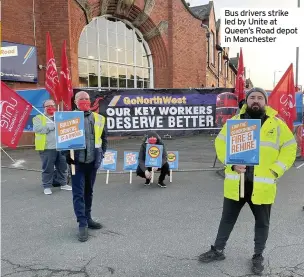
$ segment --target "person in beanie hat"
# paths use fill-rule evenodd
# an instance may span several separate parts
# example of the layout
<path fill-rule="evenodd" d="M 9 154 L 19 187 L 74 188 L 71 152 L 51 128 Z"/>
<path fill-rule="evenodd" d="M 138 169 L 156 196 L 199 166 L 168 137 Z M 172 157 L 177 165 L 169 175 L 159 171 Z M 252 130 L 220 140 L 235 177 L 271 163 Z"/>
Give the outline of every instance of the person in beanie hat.
<path fill-rule="evenodd" d="M 267 93 L 264 89 L 257 87 L 255 87 L 253 88 L 246 93 L 246 98 L 239 102 L 239 109 L 241 109 L 244 104 L 246 104 L 248 97 L 252 92 L 259 92 L 263 94 L 265 98 L 266 104 L 268 103 L 268 97 Z"/>
<path fill-rule="evenodd" d="M 261 119 L 260 146 L 260 164 L 255 166 L 235 165 L 225 165 L 224 197 L 222 217 L 220 223 L 216 239 L 214 244 L 209 251 L 200 255 L 199 260 L 205 263 L 213 261 L 225 260 L 224 249 L 242 208 L 247 202 L 255 218 L 255 223 L 254 254 L 252 258 L 252 273 L 261 275 L 264 269 L 263 260 L 263 252 L 265 248 L 269 232 L 270 216 L 271 207 L 275 200 L 277 179 L 281 177 L 294 163 L 296 156 L 297 145 L 293 134 L 285 123 L 280 119 L 275 116 L 279 113 L 267 105 L 267 93 L 263 89 L 254 87 L 246 93 L 245 103 L 241 109 L 239 114 L 235 115 L 233 119 Z M 225 164 L 226 148 L 227 125 L 225 124 L 215 141 L 215 145 L 217 156 L 222 163 Z M 245 197 L 241 199 L 239 193 L 240 175 L 242 172 L 245 176 Z"/>

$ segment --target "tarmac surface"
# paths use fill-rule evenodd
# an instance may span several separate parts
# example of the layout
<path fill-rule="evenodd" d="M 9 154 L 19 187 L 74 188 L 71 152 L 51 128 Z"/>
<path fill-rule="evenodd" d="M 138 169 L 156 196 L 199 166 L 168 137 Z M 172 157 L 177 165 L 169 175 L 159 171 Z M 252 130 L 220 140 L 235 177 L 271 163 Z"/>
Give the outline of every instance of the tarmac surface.
<path fill-rule="evenodd" d="M 226 260 L 205 265 L 197 261 L 198 255 L 208 250 L 215 239 L 222 209 L 223 193 L 223 181 L 221 176 L 214 171 L 174 172 L 172 184 L 167 180 L 167 189 L 159 188 L 155 183 L 148 187 L 143 186 L 143 180 L 133 175 L 133 183 L 129 184 L 129 174 L 110 174 L 109 184 L 105 184 L 106 176 L 102 174 L 98 175 L 94 190 L 93 208 L 92 212 L 93 218 L 101 222 L 105 227 L 100 230 L 89 230 L 90 237 L 86 243 L 80 243 L 77 239 L 77 225 L 73 210 L 71 192 L 53 188 L 53 195 L 47 196 L 42 193 L 40 172 L 16 169 L 2 168 L 1 184 L 2 190 L 2 252 L 1 260 L 2 276 L 21 277 L 59 277 L 63 276 L 76 277 L 120 276 L 133 277 L 181 277 L 200 276 L 213 277 L 236 276 L 240 277 L 251 276 L 250 261 L 253 253 L 254 219 L 248 205 L 244 207 L 228 242 L 226 250 Z M 265 253 L 265 276 L 295 277 L 304 276 L 304 212 L 301 208 L 304 204 L 304 166 L 298 169 L 294 167 L 279 181 L 277 198 L 272 210 L 270 232 Z M 190 168 L 204 168 L 209 170 L 213 162 L 211 144 L 204 151 L 195 151 L 200 143 L 194 140 L 187 149 L 182 149 L 181 164 Z M 32 150 L 9 151 L 17 159 L 26 159 L 25 166 L 40 168 L 38 155 Z M 198 163 L 203 154 L 210 159 L 205 163 Z M 176 150 L 178 140 L 169 142 Z M 2 153 L 2 164 L 9 163 Z M 191 158 L 186 161 L 186 154 Z"/>
<path fill-rule="evenodd" d="M 204 134 L 192 136 L 185 136 L 164 140 L 164 142 L 168 151 L 179 151 L 179 164 L 180 170 L 186 170 L 207 169 L 213 166 L 216 155 L 214 148 L 214 142 L 215 136 Z M 108 149 L 116 150 L 118 154 L 117 171 L 123 171 L 123 163 L 124 151 L 139 151 L 142 141 L 142 137 L 136 137 L 138 138 L 124 139 L 109 139 L 108 144 Z M 23 149 L 14 150 L 10 149 L 4 149 L 16 161 L 20 160 L 23 161 L 20 165 L 25 168 L 30 169 L 34 169 L 41 170 L 41 164 L 39 156 L 33 148 L 27 148 Z M 1 161 L 3 166 L 12 166 L 12 161 L 2 152 Z M 216 166 L 221 167 L 221 163 L 217 163 Z"/>

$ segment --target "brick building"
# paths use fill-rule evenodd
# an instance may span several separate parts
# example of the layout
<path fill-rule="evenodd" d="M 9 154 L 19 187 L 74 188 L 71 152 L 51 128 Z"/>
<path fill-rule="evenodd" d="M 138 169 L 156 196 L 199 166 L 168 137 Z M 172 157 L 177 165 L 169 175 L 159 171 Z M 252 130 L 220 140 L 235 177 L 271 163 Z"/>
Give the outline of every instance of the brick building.
<path fill-rule="evenodd" d="M 36 76 L 31 83 L 13 80 L 5 81 L 9 86 L 17 90 L 26 90 L 23 95 L 27 94 L 28 90 L 44 88 L 46 57 L 46 33 L 50 32 L 57 68 L 61 68 L 61 48 L 64 40 L 67 40 L 67 51 L 73 87 L 143 88 L 171 88 L 234 87 L 236 72 L 236 68 L 229 59 L 229 49 L 220 47 L 220 20 L 216 21 L 212 1 L 205 5 L 190 8 L 184 0 L 54 0 L 50 1 L 40 0 L 2 0 L 2 46 L 17 43 L 26 45 L 23 55 L 19 54 L 22 67 L 27 65 L 26 58 L 36 56 L 32 63 Z M 34 136 L 29 127 L 22 137 L 19 145 L 33 145 Z M 42 92 L 35 90 L 37 105 L 41 105 L 42 101 L 38 99 Z M 10 65 L 10 59 L 1 60 Z M 1 75 L 5 80 L 2 66 Z"/>
<path fill-rule="evenodd" d="M 37 54 L 38 78 L 37 83 L 7 82 L 14 89 L 26 89 L 44 87 L 44 81 L 46 57 L 46 31 L 50 32 L 57 68 L 60 68 L 61 47 L 64 39 L 67 39 L 67 52 L 71 70 L 72 81 L 74 87 L 85 86 L 94 86 L 128 88 L 135 88 L 153 87 L 157 88 L 222 87 L 234 87 L 236 69 L 229 59 L 229 49 L 220 47 L 220 20 L 216 21 L 213 2 L 197 7 L 189 7 L 184 0 L 55 0 L 51 1 L 39 0 L 2 0 L 2 41 L 26 44 L 37 47 Z"/>

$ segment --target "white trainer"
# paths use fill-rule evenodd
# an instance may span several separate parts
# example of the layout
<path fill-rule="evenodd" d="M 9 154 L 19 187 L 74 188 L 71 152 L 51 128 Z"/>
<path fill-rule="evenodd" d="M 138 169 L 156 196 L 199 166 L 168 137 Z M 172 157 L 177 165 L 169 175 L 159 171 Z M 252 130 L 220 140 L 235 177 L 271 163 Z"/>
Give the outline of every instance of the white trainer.
<path fill-rule="evenodd" d="M 44 194 L 47 195 L 51 195 L 52 193 L 52 192 L 50 188 L 46 188 L 45 190 L 44 188 Z"/>
<path fill-rule="evenodd" d="M 63 185 L 65 186 L 61 186 L 61 190 L 65 190 L 70 191 L 72 190 L 72 187 L 68 185 Z"/>

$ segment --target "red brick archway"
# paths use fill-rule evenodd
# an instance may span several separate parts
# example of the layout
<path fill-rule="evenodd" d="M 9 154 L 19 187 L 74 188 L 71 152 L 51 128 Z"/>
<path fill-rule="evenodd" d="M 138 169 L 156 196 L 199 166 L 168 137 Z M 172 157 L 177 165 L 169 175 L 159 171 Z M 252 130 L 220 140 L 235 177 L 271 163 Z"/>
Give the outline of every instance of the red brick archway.
<path fill-rule="evenodd" d="M 82 31 L 87 24 L 86 16 L 83 10 L 73 1 L 71 6 L 70 15 L 70 48 L 71 66 L 73 87 L 77 87 L 79 83 L 78 78 L 78 45 L 80 36 Z M 163 38 L 159 35 L 147 41 L 148 45 L 152 54 L 153 65 L 154 71 L 154 87 L 170 87 L 170 83 L 168 65 L 168 57 L 166 47 Z M 135 19 L 142 11 L 139 7 L 133 6 L 129 13 L 127 17 L 122 16 L 115 13 L 115 7 L 110 7 L 106 15 L 111 15 L 117 18 L 125 19 L 131 22 L 133 22 Z M 140 32 L 144 34 L 148 32 L 152 29 L 156 27 L 151 18 L 149 18 L 138 28 Z M 96 3 L 90 7 L 91 13 L 92 18 L 100 16 L 100 4 Z"/>

